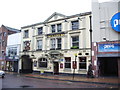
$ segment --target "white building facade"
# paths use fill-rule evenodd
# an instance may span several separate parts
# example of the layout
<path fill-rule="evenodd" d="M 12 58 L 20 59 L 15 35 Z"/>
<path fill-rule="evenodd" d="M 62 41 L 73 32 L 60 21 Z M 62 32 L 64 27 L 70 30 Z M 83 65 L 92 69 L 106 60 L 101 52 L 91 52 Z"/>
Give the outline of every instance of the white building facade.
<path fill-rule="evenodd" d="M 14 33 L 16 34 L 9 35 L 8 38 L 6 50 L 6 60 L 5 58 L 6 62 L 6 69 L 7 71 L 11 71 L 18 72 L 19 62 L 19 54 L 20 50 L 21 46 L 20 48 L 21 44 L 21 33 Z"/>
<path fill-rule="evenodd" d="M 75 71 L 76 74 L 86 74 L 88 69 L 88 65 L 92 62 L 90 60 L 91 58 L 90 34 L 90 30 L 89 32 L 90 26 L 90 20 L 91 12 L 82 13 L 70 16 L 66 16 L 62 14 L 54 12 L 48 19 L 47 18 L 44 22 L 38 23 L 31 25 L 25 26 L 21 28 L 22 39 L 21 41 L 22 45 L 21 46 L 21 50 L 20 54 L 21 56 L 20 65 L 19 70 L 20 68 L 20 72 L 33 72 L 37 71 L 39 72 L 43 70 L 46 72 L 51 73 L 57 74 L 62 73 L 66 73 L 71 74 Z"/>

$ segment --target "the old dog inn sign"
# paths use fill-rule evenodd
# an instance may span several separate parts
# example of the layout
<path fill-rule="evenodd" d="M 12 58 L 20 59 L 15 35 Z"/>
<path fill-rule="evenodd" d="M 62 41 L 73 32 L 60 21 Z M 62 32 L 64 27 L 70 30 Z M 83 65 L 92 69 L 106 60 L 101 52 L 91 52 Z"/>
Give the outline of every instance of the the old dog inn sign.
<path fill-rule="evenodd" d="M 117 13 L 112 17 L 111 21 L 111 25 L 112 29 L 113 29 L 118 32 L 120 32 L 120 12 Z"/>

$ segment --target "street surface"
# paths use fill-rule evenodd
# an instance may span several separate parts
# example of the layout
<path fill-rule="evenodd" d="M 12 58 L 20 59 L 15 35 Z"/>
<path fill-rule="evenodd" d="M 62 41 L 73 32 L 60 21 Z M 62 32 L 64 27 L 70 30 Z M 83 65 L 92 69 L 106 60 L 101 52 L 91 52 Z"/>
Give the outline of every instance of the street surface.
<path fill-rule="evenodd" d="M 98 84 L 87 83 L 75 82 L 63 81 L 57 80 L 53 80 L 41 79 L 33 78 L 22 76 L 15 74 L 6 74 L 6 77 L 4 79 L 0 78 L 0 87 L 5 88 L 113 88 L 117 87 L 118 89 L 118 86 L 116 85 Z"/>

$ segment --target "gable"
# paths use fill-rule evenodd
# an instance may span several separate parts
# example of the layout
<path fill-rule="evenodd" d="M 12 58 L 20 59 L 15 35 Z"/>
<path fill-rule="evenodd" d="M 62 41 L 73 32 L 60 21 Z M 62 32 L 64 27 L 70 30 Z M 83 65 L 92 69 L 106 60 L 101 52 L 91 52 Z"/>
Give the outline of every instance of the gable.
<path fill-rule="evenodd" d="M 60 19 L 67 17 L 64 15 L 56 12 L 54 13 L 49 17 L 44 21 L 46 22 L 52 21 Z"/>

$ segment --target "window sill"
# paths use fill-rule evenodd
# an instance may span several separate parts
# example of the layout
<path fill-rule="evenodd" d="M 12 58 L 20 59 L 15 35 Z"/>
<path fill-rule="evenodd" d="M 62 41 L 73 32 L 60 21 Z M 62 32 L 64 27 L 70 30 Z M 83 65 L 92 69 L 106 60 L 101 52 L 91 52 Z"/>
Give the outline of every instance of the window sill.
<path fill-rule="evenodd" d="M 51 48 L 50 50 L 55 50 L 55 48 Z"/>
<path fill-rule="evenodd" d="M 42 51 L 42 49 L 38 49 L 35 51 Z"/>

